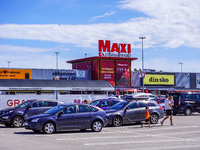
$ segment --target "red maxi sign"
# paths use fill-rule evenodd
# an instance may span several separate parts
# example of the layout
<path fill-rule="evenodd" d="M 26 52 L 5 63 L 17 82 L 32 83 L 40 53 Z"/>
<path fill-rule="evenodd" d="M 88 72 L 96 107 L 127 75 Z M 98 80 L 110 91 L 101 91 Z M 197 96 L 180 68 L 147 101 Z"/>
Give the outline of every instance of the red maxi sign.
<path fill-rule="evenodd" d="M 111 47 L 110 42 L 109 40 L 105 40 L 105 44 L 103 40 L 99 40 L 99 56 L 117 57 L 131 57 L 131 44 L 125 44 L 119 43 L 121 44 L 115 43 L 113 43 Z"/>

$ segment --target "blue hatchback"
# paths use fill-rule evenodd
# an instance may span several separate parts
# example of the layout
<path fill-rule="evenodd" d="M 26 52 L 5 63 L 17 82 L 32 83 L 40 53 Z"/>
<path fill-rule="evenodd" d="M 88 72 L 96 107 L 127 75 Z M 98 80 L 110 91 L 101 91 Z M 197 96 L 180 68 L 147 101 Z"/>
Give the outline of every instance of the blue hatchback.
<path fill-rule="evenodd" d="M 97 107 L 84 104 L 66 104 L 64 105 L 60 105 L 53 108 L 47 111 L 40 115 L 33 116 L 27 119 L 24 125 L 26 129 L 30 129 L 34 131 L 34 132 L 38 132 L 42 131 L 45 133 L 50 134 L 59 131 L 73 129 L 80 129 L 83 131 L 90 128 L 95 132 L 99 132 L 101 131 L 103 126 L 105 126 L 107 122 L 106 119 L 106 112 Z"/>

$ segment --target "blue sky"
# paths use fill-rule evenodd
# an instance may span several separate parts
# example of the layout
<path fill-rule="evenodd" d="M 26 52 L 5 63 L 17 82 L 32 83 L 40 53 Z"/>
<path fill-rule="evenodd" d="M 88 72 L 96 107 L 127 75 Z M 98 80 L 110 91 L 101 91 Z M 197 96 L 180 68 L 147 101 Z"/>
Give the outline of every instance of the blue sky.
<path fill-rule="evenodd" d="M 0 67 L 8 67 L 7 60 L 11 61 L 11 68 L 56 68 L 56 60 L 55 51 L 60 52 L 59 57 L 59 69 L 71 69 L 71 65 L 66 63 L 66 61 L 85 57 L 86 52 L 88 57 L 98 55 L 98 40 L 109 40 L 114 43 L 128 43 L 132 44 L 132 52 L 131 56 L 139 59 L 132 62 L 132 70 L 141 68 L 141 60 L 142 56 L 140 36 L 145 36 L 144 45 L 144 68 L 149 69 L 161 70 L 169 72 L 180 72 L 181 68 L 179 62 L 183 63 L 183 72 L 200 72 L 200 1 L 198 0 L 142 0 L 0 0 Z"/>

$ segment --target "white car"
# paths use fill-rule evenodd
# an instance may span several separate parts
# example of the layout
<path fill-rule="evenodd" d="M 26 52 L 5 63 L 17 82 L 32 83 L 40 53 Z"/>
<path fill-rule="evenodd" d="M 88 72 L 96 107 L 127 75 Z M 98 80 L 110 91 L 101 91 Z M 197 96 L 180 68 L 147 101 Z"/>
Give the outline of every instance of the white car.
<path fill-rule="evenodd" d="M 150 98 L 148 99 L 152 99 L 156 98 L 156 95 L 154 95 L 150 93 L 144 93 L 148 95 L 147 96 Z"/>
<path fill-rule="evenodd" d="M 124 99 L 128 101 L 135 100 L 150 100 L 149 94 L 147 93 L 132 93 L 134 94 L 127 95 Z"/>

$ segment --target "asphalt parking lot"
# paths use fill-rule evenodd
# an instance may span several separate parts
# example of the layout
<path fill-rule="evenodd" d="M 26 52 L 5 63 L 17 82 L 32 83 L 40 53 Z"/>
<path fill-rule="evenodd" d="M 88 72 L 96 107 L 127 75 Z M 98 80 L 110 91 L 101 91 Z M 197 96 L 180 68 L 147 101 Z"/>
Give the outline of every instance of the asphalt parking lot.
<path fill-rule="evenodd" d="M 7 128 L 0 124 L 0 149 L 3 150 L 28 150 L 26 149 L 32 150 L 39 149 L 57 150 L 61 149 L 70 150 L 110 150 L 143 150 L 147 149 L 154 150 L 158 149 L 159 150 L 178 149 L 183 150 L 181 149 L 200 150 L 200 114 L 193 114 L 192 116 L 188 116 L 180 115 L 174 116 L 174 122 L 175 126 L 170 126 L 169 120 L 166 120 L 163 126 L 156 124 L 149 128 L 145 125 L 142 129 L 140 124 L 126 125 L 119 127 L 105 127 L 101 132 L 97 133 L 91 132 L 89 129 L 85 132 L 81 132 L 78 130 L 61 132 L 49 135 L 41 133 L 35 133 L 30 130 L 27 130 L 23 128 Z"/>

